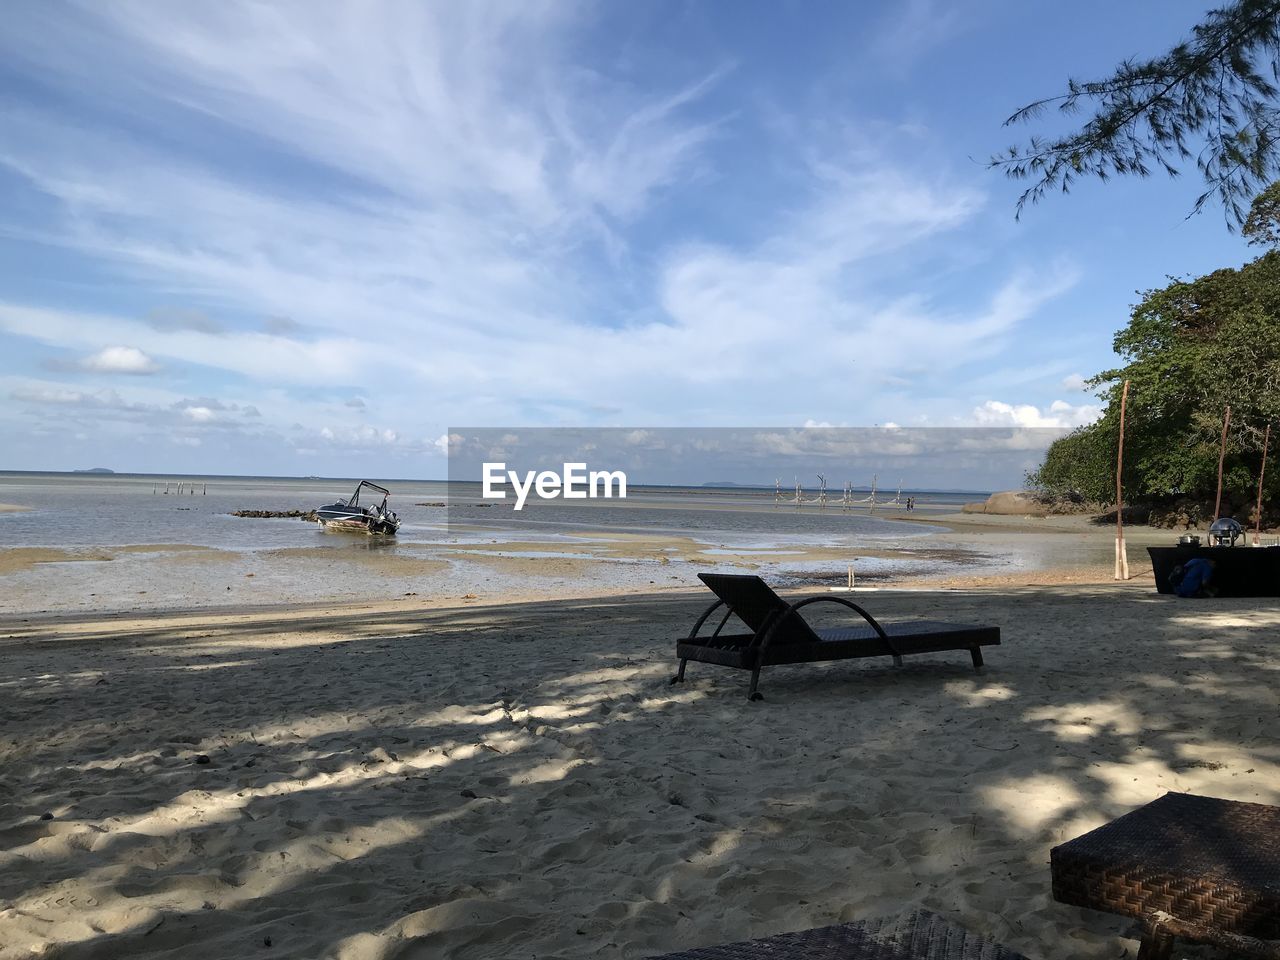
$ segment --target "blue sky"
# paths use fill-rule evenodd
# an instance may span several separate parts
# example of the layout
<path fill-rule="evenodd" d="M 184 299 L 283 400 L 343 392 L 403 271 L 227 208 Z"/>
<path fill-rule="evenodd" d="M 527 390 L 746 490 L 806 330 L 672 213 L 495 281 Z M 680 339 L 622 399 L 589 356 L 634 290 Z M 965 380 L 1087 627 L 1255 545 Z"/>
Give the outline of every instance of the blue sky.
<path fill-rule="evenodd" d="M 68 3 L 22 0 L 6 7 L 0 62 L 0 468 L 442 477 L 448 426 L 1074 425 L 1097 414 L 1079 379 L 1112 365 L 1111 341 L 1139 290 L 1250 258 L 1215 208 L 1187 221 L 1198 177 L 1086 184 L 1013 217 L 1020 186 L 985 168 L 984 159 L 1030 132 L 1000 128 L 1013 108 L 1062 88 L 1066 76 L 1104 75 L 1123 57 L 1161 52 L 1203 15 L 1204 3 L 1164 2 L 1045 4 L 992 0 L 837 3 Z"/>

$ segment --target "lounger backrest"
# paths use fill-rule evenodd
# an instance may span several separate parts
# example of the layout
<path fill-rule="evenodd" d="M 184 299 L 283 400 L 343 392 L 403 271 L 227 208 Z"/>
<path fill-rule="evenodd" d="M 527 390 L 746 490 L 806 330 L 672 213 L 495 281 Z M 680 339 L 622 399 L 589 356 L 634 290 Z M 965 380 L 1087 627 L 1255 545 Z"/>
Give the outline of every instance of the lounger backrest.
<path fill-rule="evenodd" d="M 700 578 L 748 628 L 757 633 L 783 615 L 789 605 L 781 598 L 757 575 L 699 574 Z M 799 643 L 818 642 L 819 638 L 797 614 L 787 618 L 777 632 L 772 635 L 771 643 Z"/>

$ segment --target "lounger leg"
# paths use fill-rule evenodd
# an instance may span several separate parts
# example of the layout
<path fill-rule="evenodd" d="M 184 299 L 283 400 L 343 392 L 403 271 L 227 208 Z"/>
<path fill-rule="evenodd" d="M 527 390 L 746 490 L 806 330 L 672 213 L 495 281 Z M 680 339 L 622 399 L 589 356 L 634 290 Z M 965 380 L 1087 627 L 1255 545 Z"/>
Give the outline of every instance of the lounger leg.
<path fill-rule="evenodd" d="M 763 700 L 763 695 L 758 691 L 758 687 L 760 672 L 760 667 L 756 666 L 753 670 L 751 680 L 748 696 L 749 701 L 756 701 Z"/>
<path fill-rule="evenodd" d="M 1157 925 L 1154 930 L 1150 930 L 1144 933 L 1137 956 L 1137 960 L 1171 960 L 1174 937 L 1168 932 Z"/>
<path fill-rule="evenodd" d="M 683 682 L 685 678 L 685 671 L 688 660 L 686 658 L 682 658 L 679 663 L 678 672 L 671 678 L 670 683 L 672 685 Z"/>
<path fill-rule="evenodd" d="M 974 667 L 976 672 L 982 673 L 984 663 L 980 648 L 976 646 L 971 648 L 971 654 Z"/>

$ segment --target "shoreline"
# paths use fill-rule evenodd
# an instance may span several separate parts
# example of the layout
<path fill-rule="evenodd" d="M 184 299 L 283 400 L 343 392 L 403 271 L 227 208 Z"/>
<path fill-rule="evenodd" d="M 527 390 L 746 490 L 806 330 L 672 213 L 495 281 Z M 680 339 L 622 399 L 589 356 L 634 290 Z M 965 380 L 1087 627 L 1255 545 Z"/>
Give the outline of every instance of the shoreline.
<path fill-rule="evenodd" d="M 309 544 L 238 551 L 188 543 L 0 548 L 0 574 L 10 587 L 0 598 L 0 618 L 58 613 L 93 615 L 98 612 L 229 610 L 372 602 L 402 605 L 409 601 L 477 598 L 499 602 L 596 597 L 623 592 L 661 596 L 698 587 L 697 573 L 721 568 L 760 574 L 781 590 L 821 591 L 844 586 L 851 566 L 860 588 L 998 588 L 1012 584 L 1094 583 L 1111 581 L 1112 531 L 1080 516 L 1037 519 L 948 514 L 929 518 L 900 518 L 901 523 L 922 523 L 938 531 L 922 537 L 839 546 L 786 543 L 769 547 L 712 548 L 695 536 L 571 532 L 555 539 L 373 544 L 348 538 L 321 538 Z M 1129 530 L 1130 562 L 1135 577 L 1149 576 L 1142 547 L 1168 541 L 1168 530 Z"/>

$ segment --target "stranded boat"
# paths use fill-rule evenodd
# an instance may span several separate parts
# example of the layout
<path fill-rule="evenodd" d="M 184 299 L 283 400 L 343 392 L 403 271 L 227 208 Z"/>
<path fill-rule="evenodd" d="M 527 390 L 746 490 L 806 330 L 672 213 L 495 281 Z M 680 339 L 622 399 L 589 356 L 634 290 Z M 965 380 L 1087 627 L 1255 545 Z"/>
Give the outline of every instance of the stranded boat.
<path fill-rule="evenodd" d="M 400 522 L 398 516 L 389 510 L 387 504 L 389 493 L 387 489 L 367 481 L 361 481 L 349 500 L 339 500 L 335 503 L 318 508 L 316 512 L 319 523 L 324 526 L 366 532 L 370 534 L 393 535 L 397 532 Z M 383 495 L 381 502 L 373 506 L 363 506 L 359 503 L 361 492 L 366 488 Z"/>

